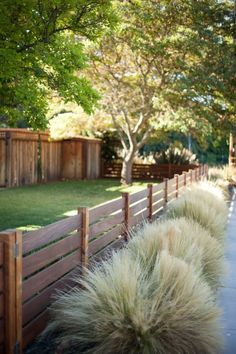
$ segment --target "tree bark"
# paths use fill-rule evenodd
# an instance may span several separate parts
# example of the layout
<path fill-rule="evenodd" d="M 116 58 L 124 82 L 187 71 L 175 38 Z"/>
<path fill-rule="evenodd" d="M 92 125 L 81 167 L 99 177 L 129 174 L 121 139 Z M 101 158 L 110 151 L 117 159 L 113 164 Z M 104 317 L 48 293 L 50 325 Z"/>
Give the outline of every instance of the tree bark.
<path fill-rule="evenodd" d="M 132 184 L 132 171 L 133 161 L 134 157 L 132 156 L 127 158 L 125 157 L 123 160 L 121 174 L 121 184 L 125 184 L 128 185 Z"/>

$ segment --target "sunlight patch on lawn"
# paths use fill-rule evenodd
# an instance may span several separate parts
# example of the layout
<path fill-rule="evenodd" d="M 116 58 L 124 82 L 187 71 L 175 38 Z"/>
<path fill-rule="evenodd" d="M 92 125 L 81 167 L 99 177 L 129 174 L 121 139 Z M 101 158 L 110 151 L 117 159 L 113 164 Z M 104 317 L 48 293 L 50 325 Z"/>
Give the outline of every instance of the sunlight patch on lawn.
<path fill-rule="evenodd" d="M 116 186 L 112 186 L 105 189 L 106 191 L 115 192 L 128 192 L 133 193 L 141 190 L 147 187 L 147 183 L 139 182 L 137 182 L 130 186 L 121 186 L 123 185 Z"/>
<path fill-rule="evenodd" d="M 42 227 L 43 226 L 37 225 L 24 225 L 26 226 L 17 227 L 17 230 L 23 231 L 24 232 L 29 231 L 33 231 L 38 229 Z"/>
<path fill-rule="evenodd" d="M 77 214 L 78 213 L 77 210 L 71 210 L 69 211 L 68 211 L 62 214 L 64 216 L 69 216 L 67 217 L 72 216 L 73 216 Z"/>

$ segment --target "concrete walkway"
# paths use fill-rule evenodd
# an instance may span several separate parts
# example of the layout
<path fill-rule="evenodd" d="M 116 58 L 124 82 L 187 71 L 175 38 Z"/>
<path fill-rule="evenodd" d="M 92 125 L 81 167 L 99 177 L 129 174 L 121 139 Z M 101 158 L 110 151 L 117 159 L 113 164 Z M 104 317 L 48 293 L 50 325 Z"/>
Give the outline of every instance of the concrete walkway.
<path fill-rule="evenodd" d="M 225 343 L 225 349 L 224 354 L 236 354 L 236 197 L 235 194 L 230 208 L 230 213 L 228 225 L 228 232 L 226 252 L 226 259 L 228 268 L 228 272 L 223 282 L 223 287 L 221 291 L 220 298 L 220 305 L 223 310 L 222 321 L 222 326 L 224 331 Z"/>

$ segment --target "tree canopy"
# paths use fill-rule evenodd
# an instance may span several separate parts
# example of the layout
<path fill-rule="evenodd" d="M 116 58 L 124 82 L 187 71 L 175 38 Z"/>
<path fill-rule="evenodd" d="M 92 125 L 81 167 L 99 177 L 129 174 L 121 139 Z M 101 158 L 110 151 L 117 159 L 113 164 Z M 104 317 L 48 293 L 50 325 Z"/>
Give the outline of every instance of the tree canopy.
<path fill-rule="evenodd" d="M 185 0 L 169 1 L 164 0 L 156 1 L 134 1 L 116 1 L 116 8 L 121 20 L 121 24 L 118 30 L 103 37 L 99 45 L 91 49 L 92 61 L 88 71 L 89 75 L 102 95 L 102 106 L 98 115 L 109 116 L 118 132 L 124 149 L 124 160 L 122 174 L 123 180 L 129 183 L 131 179 L 132 161 L 138 151 L 157 128 L 177 129 L 191 134 L 206 135 L 218 126 L 222 128 L 224 122 L 228 122 L 235 112 L 235 103 L 223 94 L 226 88 L 227 76 L 232 68 L 232 61 L 233 43 L 231 33 L 233 26 L 232 16 L 233 12 L 232 2 L 212 0 L 189 1 Z"/>
<path fill-rule="evenodd" d="M 80 70 L 86 66 L 87 60 L 84 50 L 84 40 L 95 40 L 108 28 L 114 25 L 116 21 L 116 17 L 113 12 L 111 0 L 9 0 L 1 0 L 0 5 L 1 20 L 0 26 L 0 120 L 13 127 L 16 121 L 23 118 L 30 127 L 37 128 L 45 128 L 47 124 L 46 114 L 48 109 L 47 101 L 54 90 L 66 101 L 73 101 L 82 107 L 87 113 L 91 113 L 99 97 L 98 93 L 92 87 L 90 83 L 84 75 L 80 74 Z"/>
<path fill-rule="evenodd" d="M 48 102 L 55 95 L 63 99 L 65 103 L 74 102 L 79 106 L 73 114 L 64 114 L 63 118 L 67 123 L 61 126 L 59 134 L 65 130 L 70 134 L 70 125 L 78 125 L 74 132 L 86 131 L 86 121 L 90 120 L 88 127 L 95 129 L 106 126 L 111 126 L 117 130 L 124 151 L 122 177 L 124 181 L 130 182 L 132 162 L 138 151 L 156 130 L 167 129 L 174 130 L 202 138 L 221 130 L 228 131 L 235 123 L 236 106 L 235 102 L 236 66 L 236 26 L 234 1 L 230 0 L 104 0 L 24 0 L 2 0 L 0 4 L 1 17 L 0 32 L 0 119 L 13 127 L 18 118 L 23 118 L 31 128 L 45 128 L 47 124 Z M 81 113 L 81 109 L 89 115 L 96 109 L 93 120 Z M 56 125 L 61 124 L 61 116 L 55 118 Z"/>

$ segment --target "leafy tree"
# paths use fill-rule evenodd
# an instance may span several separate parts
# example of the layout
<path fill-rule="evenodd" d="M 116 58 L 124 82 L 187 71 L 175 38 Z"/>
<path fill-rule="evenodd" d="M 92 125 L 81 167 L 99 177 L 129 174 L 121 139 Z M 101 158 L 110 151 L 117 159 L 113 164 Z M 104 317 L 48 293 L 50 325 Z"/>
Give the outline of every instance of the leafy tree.
<path fill-rule="evenodd" d="M 87 63 L 87 59 L 84 53 L 84 39 L 95 40 L 107 29 L 115 24 L 116 20 L 112 6 L 111 0 L 1 0 L 0 5 L 1 19 L 0 28 L 0 120 L 13 127 L 18 119 L 23 119 L 25 123 L 34 128 L 45 128 L 47 123 L 46 116 L 48 107 L 47 99 L 55 91 L 67 101 L 74 101 L 83 108 L 86 112 L 91 113 L 100 95 L 91 87 L 90 83 L 83 74 L 75 74 L 75 70 L 83 69 Z"/>
<path fill-rule="evenodd" d="M 91 48 L 92 56 L 92 61 L 89 73 L 103 97 L 100 115 L 109 116 L 119 135 L 123 148 L 123 164 L 121 181 L 125 183 L 131 183 L 132 163 L 139 150 L 157 129 L 165 127 L 179 130 L 185 133 L 207 134 L 212 131 L 212 127 L 217 121 L 221 121 L 229 110 L 225 103 L 220 84 L 222 67 L 215 65 L 211 66 L 212 56 L 215 64 L 224 50 L 228 61 L 227 51 L 229 46 L 228 34 L 224 27 L 230 26 L 232 8 L 229 1 L 206 0 L 194 1 L 181 0 L 171 1 L 164 0 L 156 1 L 144 1 L 134 0 L 116 2 L 117 10 L 122 20 L 122 24 L 117 32 L 106 36 L 95 49 Z"/>

